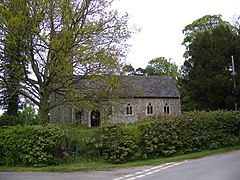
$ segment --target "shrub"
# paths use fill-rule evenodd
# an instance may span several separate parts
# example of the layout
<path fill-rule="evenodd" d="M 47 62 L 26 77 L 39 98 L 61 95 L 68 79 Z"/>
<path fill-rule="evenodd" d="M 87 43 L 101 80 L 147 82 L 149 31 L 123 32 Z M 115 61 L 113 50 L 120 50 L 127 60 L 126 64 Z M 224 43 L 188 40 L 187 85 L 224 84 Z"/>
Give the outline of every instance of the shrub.
<path fill-rule="evenodd" d="M 179 141 L 178 134 L 179 131 L 178 126 L 179 122 L 176 118 L 168 116 L 164 117 L 159 117 L 155 119 L 145 119 L 138 124 L 138 130 L 140 134 L 139 139 L 140 137 L 140 148 L 142 152 L 144 158 L 160 156 L 168 156 L 172 155 L 176 153 L 178 146 L 182 143 Z"/>
<path fill-rule="evenodd" d="M 18 116 L 7 115 L 4 115 L 0 116 L 0 126 L 10 126 L 23 125 L 24 123 L 24 119 L 18 117 Z"/>
<path fill-rule="evenodd" d="M 128 161 L 134 160 L 135 159 L 139 156 L 138 147 L 138 140 L 139 140 L 136 128 L 132 127 L 133 126 L 126 127 L 120 124 L 108 123 L 102 126 L 97 133 L 97 137 L 98 137 L 96 142 L 95 145 L 99 150 L 101 155 L 107 160 L 112 163 L 122 163 Z"/>
<path fill-rule="evenodd" d="M 123 163 L 129 161 L 147 158 L 166 156 L 170 156 L 179 153 L 186 153 L 198 151 L 205 149 L 214 149 L 226 146 L 230 146 L 240 144 L 240 111 L 224 111 L 202 112 L 196 111 L 194 112 L 189 112 L 177 117 L 169 116 L 161 116 L 154 118 L 143 119 L 135 124 L 126 126 L 122 124 L 107 123 L 102 125 L 102 127 L 93 129 L 84 127 L 64 125 L 66 126 L 53 125 L 39 126 L 22 126 L 4 127 L 0 128 L 0 165 L 16 165 L 39 166 L 44 166 L 61 162 L 67 162 L 81 156 L 87 157 L 88 159 L 103 158 L 111 163 Z"/>
<path fill-rule="evenodd" d="M 82 126 L 76 126 L 66 125 L 61 127 L 67 130 L 66 137 L 63 144 L 64 148 L 67 149 L 68 152 L 71 157 L 70 159 L 73 160 L 77 156 L 83 156 L 90 160 L 91 159 L 95 158 L 97 155 L 99 158 L 99 151 L 97 147 L 95 146 L 96 138 L 95 139 L 96 135 L 95 134 L 97 129 L 93 128 L 89 128 Z"/>
<path fill-rule="evenodd" d="M 108 123 L 102 126 L 98 131 L 94 138 L 89 138 L 87 142 L 88 146 L 88 152 L 89 152 L 96 156 L 102 156 L 111 163 L 121 163 L 137 159 L 158 157 L 165 156 L 170 156 L 179 153 L 186 153 L 204 150 L 205 149 L 214 149 L 222 147 L 235 145 L 240 143 L 240 112 L 228 111 L 224 111 L 202 112 L 196 111 L 194 112 L 189 112 L 177 117 L 169 116 L 159 116 L 159 117 L 143 119 L 135 124 L 126 127 L 121 124 Z"/>
<path fill-rule="evenodd" d="M 33 109 L 29 107 L 25 107 L 21 113 L 20 112 L 17 116 L 9 115 L 5 114 L 0 116 L 0 126 L 13 126 L 22 125 L 20 126 L 27 125 L 36 125 L 40 124 L 40 119 L 38 115 L 36 115 Z"/>
<path fill-rule="evenodd" d="M 195 140 L 198 140 L 198 142 L 195 141 L 194 146 L 196 148 L 199 150 L 204 149 L 213 149 L 225 146 L 230 146 L 235 145 L 239 143 L 239 139 L 240 116 L 240 112 L 229 111 L 225 111 L 199 112 L 198 111 L 194 112 L 184 113 L 185 118 L 191 121 L 192 128 L 192 132 L 195 132 L 195 137 L 194 135 Z"/>
<path fill-rule="evenodd" d="M 59 126 L 54 126 L 49 125 L 45 126 L 25 126 L 23 127 L 19 126 L 9 127 L 1 130 L 0 141 L 0 149 L 1 165 L 20 165 L 33 166 L 37 167 L 40 166 L 44 166 L 56 163 L 57 158 L 64 155 L 64 149 L 62 149 L 62 141 L 64 137 L 64 133 Z"/>

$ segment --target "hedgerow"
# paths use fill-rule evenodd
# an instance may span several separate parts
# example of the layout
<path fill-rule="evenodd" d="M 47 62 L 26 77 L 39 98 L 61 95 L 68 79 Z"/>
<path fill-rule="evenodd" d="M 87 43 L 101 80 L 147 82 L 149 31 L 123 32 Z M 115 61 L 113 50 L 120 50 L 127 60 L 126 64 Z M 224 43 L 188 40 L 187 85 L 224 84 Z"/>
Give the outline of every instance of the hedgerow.
<path fill-rule="evenodd" d="M 83 156 L 88 157 L 90 152 L 87 146 L 86 139 L 93 138 L 94 132 L 95 134 L 95 129 L 88 128 L 80 126 L 68 125 L 49 125 L 44 126 L 40 125 L 29 126 L 23 125 L 4 127 L 0 128 L 0 165 L 11 166 L 32 166 L 37 167 L 69 162 L 74 161 L 75 157 L 79 156 Z M 95 149 L 91 149 L 91 151 L 96 151 L 96 147 Z"/>
<path fill-rule="evenodd" d="M 128 127 L 118 124 L 107 124 L 102 126 L 98 131 L 96 143 L 99 146 L 95 146 L 105 158 L 107 161 L 114 163 L 120 163 L 137 159 L 160 157 L 169 156 L 176 154 L 194 152 L 209 149 L 213 149 L 240 144 L 240 112 L 230 111 L 199 112 L 198 112 L 193 112 L 185 113 L 181 116 L 176 117 L 170 116 L 161 116 L 154 118 L 149 118 L 141 120 L 134 125 L 134 130 L 129 133 L 124 133 L 127 131 Z"/>
<path fill-rule="evenodd" d="M 141 152 L 144 158 L 152 157 L 157 156 L 169 156 L 177 152 L 177 148 L 180 146 L 181 142 L 178 135 L 181 131 L 178 127 L 179 123 L 180 123 L 178 119 L 174 119 L 174 117 L 170 117 L 172 118 L 165 116 L 167 117 L 160 117 L 156 119 L 146 119 L 142 121 L 138 124 L 138 130 L 140 134 L 139 139 L 140 137 L 140 142 L 139 147 L 140 145 Z"/>
<path fill-rule="evenodd" d="M 9 165 L 13 166 L 17 165 L 36 166 L 43 166 L 60 163 L 66 163 L 75 157 L 83 156 L 91 160 L 98 158 L 102 158 L 111 163 L 123 163 L 129 161 L 158 157 L 172 156 L 173 155 L 193 152 L 210 149 L 214 149 L 229 146 L 240 145 L 240 111 L 224 111 L 202 112 L 194 111 L 196 112 L 189 112 L 177 117 L 169 116 L 159 116 L 159 117 L 143 119 L 134 124 L 126 126 L 118 123 L 105 123 L 99 128 L 94 129 L 72 126 L 49 125 L 41 126 L 20 126 L 4 127 L 0 128 L 0 165 Z"/>
<path fill-rule="evenodd" d="M 101 156 L 109 162 L 114 163 L 121 163 L 132 160 L 138 159 L 138 154 L 139 156 L 138 149 L 138 144 L 139 139 L 137 130 L 134 126 L 130 126 L 126 127 L 121 124 L 111 123 L 106 123 L 96 132 L 95 137 L 96 138 L 89 139 L 91 138 L 86 139 L 87 147 L 88 147 L 88 151 L 87 151 L 89 156 L 93 156 L 96 155 Z"/>
<path fill-rule="evenodd" d="M 3 165 L 13 166 L 18 165 L 22 165 L 38 167 L 56 163 L 57 158 L 63 155 L 64 149 L 62 149 L 62 141 L 64 137 L 64 132 L 60 128 L 55 126 L 48 125 L 46 126 L 15 126 L 1 129 L 0 140 L 0 157 L 1 159 L 0 164 Z"/>

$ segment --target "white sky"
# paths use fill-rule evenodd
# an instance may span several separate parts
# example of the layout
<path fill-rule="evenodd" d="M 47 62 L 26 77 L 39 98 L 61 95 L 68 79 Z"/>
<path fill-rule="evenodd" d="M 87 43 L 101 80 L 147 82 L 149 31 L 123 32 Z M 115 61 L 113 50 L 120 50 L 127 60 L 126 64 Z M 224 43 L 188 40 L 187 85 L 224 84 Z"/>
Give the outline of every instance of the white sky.
<path fill-rule="evenodd" d="M 137 27 L 142 29 L 140 33 L 134 35 L 128 42 L 132 46 L 128 55 L 127 60 L 134 68 L 140 67 L 145 68 L 148 62 L 154 58 L 159 57 L 172 58 L 172 62 L 176 62 L 179 66 L 183 64 L 183 54 L 185 50 L 185 47 L 181 45 L 184 37 L 182 33 L 182 28 L 205 15 L 222 14 L 222 19 L 231 22 L 234 15 L 240 15 L 240 0 L 115 0 L 113 6 L 117 8 L 122 13 L 127 12 L 130 16 L 129 24 L 135 24 Z"/>
<path fill-rule="evenodd" d="M 183 54 L 185 51 L 185 47 L 181 45 L 184 38 L 181 30 L 187 25 L 198 19 L 205 15 L 222 14 L 222 19 L 232 23 L 233 16 L 240 15 L 240 0 L 115 0 L 114 5 L 121 13 L 127 12 L 130 17 L 129 25 L 134 24 L 139 28 L 141 28 L 141 32 L 133 36 L 128 42 L 132 46 L 128 55 L 127 60 L 134 68 L 140 67 L 145 68 L 148 62 L 153 59 L 159 57 L 172 58 L 172 62 L 176 62 L 179 66 L 183 64 Z"/>

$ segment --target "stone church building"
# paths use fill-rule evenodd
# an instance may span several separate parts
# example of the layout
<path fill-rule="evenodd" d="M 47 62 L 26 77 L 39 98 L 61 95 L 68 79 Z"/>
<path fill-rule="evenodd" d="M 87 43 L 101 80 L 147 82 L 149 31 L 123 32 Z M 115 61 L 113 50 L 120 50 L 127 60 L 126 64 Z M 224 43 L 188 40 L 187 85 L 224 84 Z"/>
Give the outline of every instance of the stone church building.
<path fill-rule="evenodd" d="M 84 124 L 89 127 L 93 127 L 100 126 L 102 122 L 106 121 L 121 122 L 126 124 L 135 122 L 138 120 L 148 116 L 171 115 L 177 115 L 181 114 L 180 95 L 175 85 L 169 77 L 159 76 L 124 76 L 120 78 L 122 79 L 121 84 L 119 89 L 115 90 L 121 92 L 119 98 L 112 100 L 110 98 L 108 105 L 96 108 L 74 107 L 69 107 L 62 105 L 55 108 L 51 111 L 50 116 L 50 122 L 55 123 L 61 123 Z"/>

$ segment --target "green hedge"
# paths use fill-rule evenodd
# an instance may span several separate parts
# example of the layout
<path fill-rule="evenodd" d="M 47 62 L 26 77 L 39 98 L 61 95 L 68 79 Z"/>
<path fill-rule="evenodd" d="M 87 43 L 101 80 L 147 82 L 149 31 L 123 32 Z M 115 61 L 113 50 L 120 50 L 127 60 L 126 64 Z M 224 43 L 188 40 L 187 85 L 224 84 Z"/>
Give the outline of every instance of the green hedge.
<path fill-rule="evenodd" d="M 109 123 L 101 127 L 96 135 L 96 139 L 92 140 L 91 148 L 96 150 L 107 160 L 112 163 L 120 163 L 137 159 L 171 156 L 172 155 L 200 151 L 206 149 L 214 149 L 222 147 L 236 145 L 240 143 L 240 112 L 228 111 L 216 111 L 212 112 L 193 112 L 185 113 L 181 116 L 177 117 L 167 116 L 160 116 L 162 117 L 144 119 L 140 121 L 133 126 L 127 127 L 123 125 Z"/>
<path fill-rule="evenodd" d="M 17 126 L 5 128 L 1 128 L 0 141 L 0 160 L 1 158 L 0 164 L 3 165 L 14 166 L 18 165 L 35 166 L 35 167 L 40 166 L 44 166 L 55 163 L 59 157 L 64 155 L 64 150 L 62 147 L 63 141 L 65 134 L 60 128 L 55 126 L 48 125 L 46 126 Z"/>
<path fill-rule="evenodd" d="M 98 132 L 97 135 L 98 138 L 97 141 L 98 146 L 95 146 L 100 150 L 100 154 L 107 160 L 112 163 L 122 163 L 126 161 L 137 159 L 138 153 L 137 154 L 138 149 L 139 141 L 138 133 L 136 127 L 132 126 L 124 127 L 123 125 L 119 124 L 108 123 L 101 127 Z"/>
<path fill-rule="evenodd" d="M 60 125 L 45 125 L 47 126 L 37 125 L 30 126 L 22 125 L 24 126 L 17 125 L 19 126 L 14 126 L 4 127 L 0 128 L 0 165 L 11 166 L 32 166 L 36 167 L 62 163 L 66 163 L 74 161 L 75 157 L 82 156 L 89 158 L 93 155 L 89 153 L 92 151 L 97 151 L 94 149 L 87 149 L 90 147 L 86 145 L 86 139 L 93 138 L 96 129 L 88 128 L 82 126 Z"/>
<path fill-rule="evenodd" d="M 180 124 L 181 122 L 173 117 L 160 117 L 156 119 L 146 119 L 142 121 L 138 124 L 138 129 L 140 134 L 139 139 L 140 137 L 140 144 L 139 144 L 143 157 L 146 158 L 154 156 L 169 156 L 177 152 L 177 148 L 183 143 L 179 140 L 179 134 L 181 133 Z"/>
<path fill-rule="evenodd" d="M 40 126 L 13 126 L 0 128 L 0 165 L 8 165 L 13 166 L 17 165 L 34 166 L 43 166 L 60 163 L 66 163 L 75 159 L 75 157 L 83 156 L 93 160 L 96 158 L 103 158 L 111 163 L 124 163 L 124 162 L 149 158 L 171 156 L 177 154 L 189 153 L 209 149 L 214 149 L 227 146 L 231 146 L 240 144 L 240 111 L 227 111 L 197 112 L 189 112 L 177 117 L 165 116 L 144 119 L 134 124 L 126 126 L 121 124 L 108 123 L 99 128 L 88 128 L 84 127 L 52 125 Z"/>

